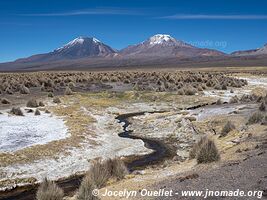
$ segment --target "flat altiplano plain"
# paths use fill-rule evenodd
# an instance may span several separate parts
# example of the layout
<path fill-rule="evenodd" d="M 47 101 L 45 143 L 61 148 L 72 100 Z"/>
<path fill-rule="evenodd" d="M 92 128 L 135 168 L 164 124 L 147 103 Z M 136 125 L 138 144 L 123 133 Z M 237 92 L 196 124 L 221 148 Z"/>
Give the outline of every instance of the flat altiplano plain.
<path fill-rule="evenodd" d="M 153 150 L 147 147 L 142 139 L 123 138 L 118 135 L 124 130 L 116 117 L 123 114 L 144 112 L 143 115 L 134 116 L 129 118 L 130 125 L 126 128 L 132 131 L 132 135 L 139 138 L 150 139 L 162 142 L 175 153 L 174 157 L 159 164 L 136 170 L 125 179 L 121 181 L 108 183 L 106 188 L 113 190 L 125 188 L 138 190 L 143 187 L 156 188 L 159 183 L 175 176 L 194 170 L 202 170 L 207 166 L 197 165 L 195 160 L 189 159 L 189 153 L 193 146 L 203 135 L 207 135 L 214 140 L 221 154 L 221 162 L 210 165 L 215 168 L 229 161 L 238 160 L 243 157 L 236 153 L 239 148 L 242 153 L 246 148 L 254 149 L 266 135 L 266 122 L 251 125 L 247 125 L 247 121 L 250 115 L 258 110 L 260 103 L 266 97 L 267 78 L 266 71 L 262 70 L 247 72 L 241 72 L 234 70 L 227 73 L 199 71 L 190 72 L 184 71 L 167 71 L 137 72 L 133 71 L 113 72 L 47 72 L 0 74 L 0 100 L 0 187 L 2 191 L 11 190 L 19 186 L 39 183 L 46 177 L 51 180 L 66 179 L 77 174 L 85 174 L 95 160 L 104 160 L 109 158 L 120 157 L 124 159 L 151 154 Z M 229 120 L 235 124 L 235 128 L 226 137 L 220 137 L 221 129 Z M 23 116 L 18 115 L 10 110 L 14 107 L 22 110 Z M 38 105 L 33 107 L 26 102 L 36 100 Z M 36 115 L 36 110 L 40 111 L 40 115 Z"/>

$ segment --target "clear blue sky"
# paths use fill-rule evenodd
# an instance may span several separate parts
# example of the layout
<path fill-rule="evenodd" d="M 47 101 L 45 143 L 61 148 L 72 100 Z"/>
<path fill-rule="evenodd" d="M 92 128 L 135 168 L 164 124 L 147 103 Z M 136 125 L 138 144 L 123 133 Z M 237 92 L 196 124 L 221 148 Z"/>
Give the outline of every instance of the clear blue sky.
<path fill-rule="evenodd" d="M 186 1 L 156 0 L 65 0 L 0 0 L 0 62 L 4 62 L 13 60 L 17 58 L 29 56 L 33 54 L 48 52 L 79 36 L 92 36 L 117 49 L 123 48 L 130 44 L 138 43 L 155 34 L 160 33 L 164 33 L 169 34 L 177 39 L 183 40 L 191 43 L 197 46 L 217 49 L 225 52 L 229 52 L 260 47 L 267 43 L 267 1 L 263 0 L 188 0 Z"/>

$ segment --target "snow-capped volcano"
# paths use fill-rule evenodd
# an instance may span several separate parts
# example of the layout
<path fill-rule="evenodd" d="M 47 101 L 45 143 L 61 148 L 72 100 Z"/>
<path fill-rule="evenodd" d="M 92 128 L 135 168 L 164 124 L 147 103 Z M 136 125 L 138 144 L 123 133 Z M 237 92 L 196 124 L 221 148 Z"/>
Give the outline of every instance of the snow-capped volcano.
<path fill-rule="evenodd" d="M 95 43 L 101 43 L 98 39 L 94 38 L 81 37 L 81 36 L 77 38 L 76 38 L 63 46 L 55 50 L 61 50 L 65 48 L 70 48 L 76 45 L 81 45 L 87 40 L 91 40 Z"/>
<path fill-rule="evenodd" d="M 174 46 L 183 46 L 183 45 L 188 47 L 192 47 L 190 45 L 183 42 L 184 41 L 179 41 L 169 35 L 165 34 L 157 34 L 151 37 L 147 40 L 142 43 L 144 44 L 148 44 L 154 46 L 152 45 L 157 45 Z"/>
<path fill-rule="evenodd" d="M 81 37 L 81 36 L 74 39 L 61 47 L 58 48 L 51 52 L 44 54 L 35 55 L 28 58 L 22 59 L 17 60 L 17 62 L 43 62 L 60 60 L 71 59 L 76 59 L 90 57 L 103 57 L 107 56 L 116 52 L 116 51 L 107 45 L 103 43 L 97 39 L 93 37 Z"/>
<path fill-rule="evenodd" d="M 169 35 L 165 34 L 157 34 L 140 43 L 135 45 L 129 46 L 126 48 L 120 51 L 120 55 L 121 54 L 125 56 L 130 56 L 147 57 L 145 56 L 153 57 L 157 56 L 158 57 L 185 57 L 208 56 L 212 56 L 223 55 L 223 53 L 215 50 L 205 49 L 195 47 L 180 40 L 177 40 Z"/>

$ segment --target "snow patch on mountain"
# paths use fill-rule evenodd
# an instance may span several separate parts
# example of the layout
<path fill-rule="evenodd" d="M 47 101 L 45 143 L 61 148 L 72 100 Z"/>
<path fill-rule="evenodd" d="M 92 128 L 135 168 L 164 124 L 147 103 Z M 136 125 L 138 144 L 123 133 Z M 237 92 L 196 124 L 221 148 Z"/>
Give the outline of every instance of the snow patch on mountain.
<path fill-rule="evenodd" d="M 151 45 L 158 44 L 162 44 L 166 42 L 173 41 L 174 41 L 176 40 L 169 35 L 163 34 L 157 34 L 149 38 L 149 42 Z"/>

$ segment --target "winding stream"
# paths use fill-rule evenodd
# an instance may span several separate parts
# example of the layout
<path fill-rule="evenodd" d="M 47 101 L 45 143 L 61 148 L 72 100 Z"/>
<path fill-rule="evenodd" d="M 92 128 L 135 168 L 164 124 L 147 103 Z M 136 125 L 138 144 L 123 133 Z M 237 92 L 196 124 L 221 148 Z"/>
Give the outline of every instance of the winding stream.
<path fill-rule="evenodd" d="M 161 141 L 131 135 L 132 131 L 127 129 L 130 123 L 127 118 L 143 115 L 146 113 L 161 113 L 165 111 L 156 111 L 154 112 L 143 112 L 123 114 L 116 117 L 119 121 L 119 123 L 123 123 L 123 132 L 118 134 L 120 137 L 134 139 L 142 139 L 146 147 L 153 150 L 153 152 L 149 154 L 142 156 L 134 156 L 134 159 L 127 163 L 127 166 L 130 172 L 134 171 L 135 169 L 139 169 L 152 164 L 156 164 L 162 161 L 167 158 L 172 156 L 171 152 L 168 149 Z M 38 186 L 36 183 L 35 185 L 18 187 L 12 190 L 4 192 L 0 192 L 0 200 L 35 200 L 35 197 Z M 65 195 L 69 195 L 73 194 L 78 188 L 83 177 L 83 175 L 76 176 L 71 177 L 63 180 L 56 181 L 59 186 L 64 190 Z"/>

